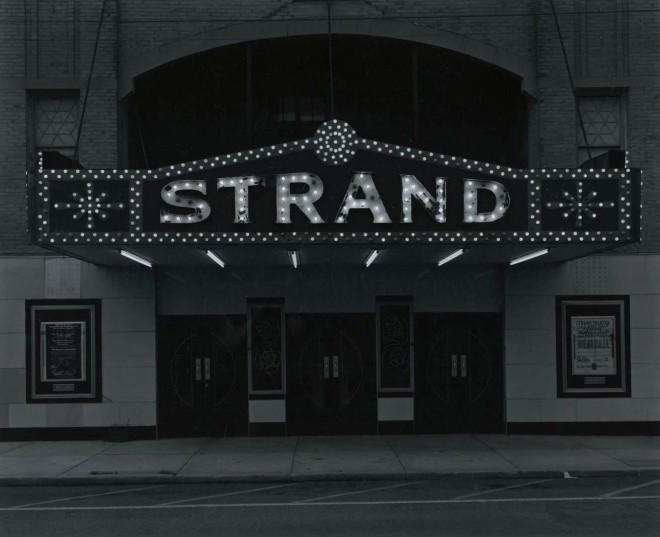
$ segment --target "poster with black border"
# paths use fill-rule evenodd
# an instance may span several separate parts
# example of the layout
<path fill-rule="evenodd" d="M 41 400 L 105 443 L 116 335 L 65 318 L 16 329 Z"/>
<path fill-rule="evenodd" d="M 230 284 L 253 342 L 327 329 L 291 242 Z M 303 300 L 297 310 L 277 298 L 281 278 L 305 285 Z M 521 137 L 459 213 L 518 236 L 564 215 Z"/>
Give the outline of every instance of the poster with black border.
<path fill-rule="evenodd" d="M 557 296 L 556 301 L 557 366 L 557 397 L 630 397 L 630 351 L 629 296 Z"/>
<path fill-rule="evenodd" d="M 26 305 L 26 367 L 27 379 L 26 394 L 28 403 L 87 402 L 101 402 L 101 300 L 27 300 Z"/>

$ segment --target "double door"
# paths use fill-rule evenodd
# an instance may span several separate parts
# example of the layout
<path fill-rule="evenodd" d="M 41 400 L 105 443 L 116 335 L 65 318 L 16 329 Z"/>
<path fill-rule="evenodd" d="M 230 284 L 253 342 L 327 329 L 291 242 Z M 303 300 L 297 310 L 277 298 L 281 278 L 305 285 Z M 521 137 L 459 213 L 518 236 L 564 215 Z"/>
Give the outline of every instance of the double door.
<path fill-rule="evenodd" d="M 289 434 L 374 434 L 376 429 L 375 351 L 374 346 L 375 328 L 373 314 L 306 314 L 287 316 L 287 427 Z"/>
<path fill-rule="evenodd" d="M 159 434 L 164 437 L 198 436 L 235 436 L 247 434 L 247 405 L 246 320 L 245 315 L 223 315 L 219 316 L 166 316 L 158 318 L 158 412 Z"/>
<path fill-rule="evenodd" d="M 450 314 L 429 313 L 415 315 L 417 340 L 416 351 L 416 368 L 415 411 L 416 433 L 449 433 L 504 432 L 503 401 L 503 368 L 501 334 L 502 330 L 501 316 L 497 314 Z"/>

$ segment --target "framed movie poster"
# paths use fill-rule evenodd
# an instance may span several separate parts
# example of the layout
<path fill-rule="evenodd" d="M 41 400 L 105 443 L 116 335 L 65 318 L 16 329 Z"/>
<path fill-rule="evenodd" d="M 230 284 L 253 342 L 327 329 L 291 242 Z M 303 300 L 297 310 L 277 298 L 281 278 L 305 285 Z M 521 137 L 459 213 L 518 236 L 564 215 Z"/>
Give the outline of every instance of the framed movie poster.
<path fill-rule="evenodd" d="M 557 356 L 557 397 L 630 397 L 630 340 L 629 317 L 629 296 L 559 296 L 556 300 Z"/>
<path fill-rule="evenodd" d="M 28 385 L 27 390 L 27 402 L 101 402 L 101 304 L 99 300 L 26 300 L 26 323 L 27 351 L 26 364 Z"/>

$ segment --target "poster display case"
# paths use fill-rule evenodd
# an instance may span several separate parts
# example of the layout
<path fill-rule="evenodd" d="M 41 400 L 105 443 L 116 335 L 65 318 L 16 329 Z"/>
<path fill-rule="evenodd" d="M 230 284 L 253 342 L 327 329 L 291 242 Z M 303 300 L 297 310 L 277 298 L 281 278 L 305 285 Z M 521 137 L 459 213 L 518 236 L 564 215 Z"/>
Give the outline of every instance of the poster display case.
<path fill-rule="evenodd" d="M 629 298 L 625 296 L 558 296 L 556 304 L 557 355 L 557 397 L 630 397 L 630 351 Z"/>
<path fill-rule="evenodd" d="M 26 300 L 26 338 L 27 402 L 37 403 L 52 402 L 101 402 L 101 304 L 99 300 Z"/>

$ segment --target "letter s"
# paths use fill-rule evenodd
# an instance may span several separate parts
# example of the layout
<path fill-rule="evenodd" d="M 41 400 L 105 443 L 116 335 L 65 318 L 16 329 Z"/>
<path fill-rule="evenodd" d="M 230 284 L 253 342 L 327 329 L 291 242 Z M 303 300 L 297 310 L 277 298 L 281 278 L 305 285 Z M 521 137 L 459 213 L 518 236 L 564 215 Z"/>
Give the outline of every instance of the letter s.
<path fill-rule="evenodd" d="M 200 198 L 181 194 L 178 192 L 190 190 L 206 194 L 206 183 L 202 181 L 179 180 L 173 181 L 164 186 L 161 191 L 161 197 L 166 204 L 177 207 L 192 209 L 192 213 L 185 214 L 177 213 L 170 213 L 161 209 L 160 216 L 160 223 L 185 224 L 198 223 L 209 217 L 211 210 L 209 203 Z"/>

